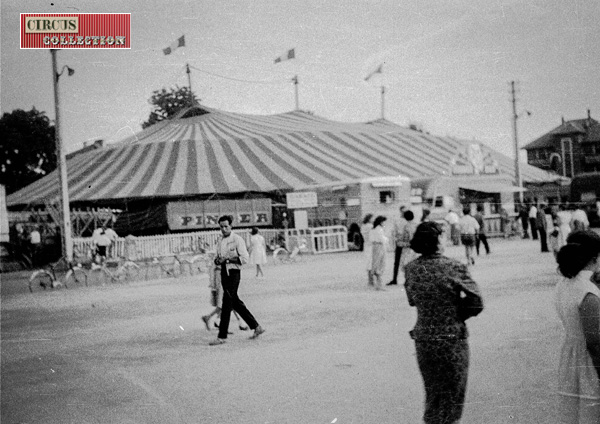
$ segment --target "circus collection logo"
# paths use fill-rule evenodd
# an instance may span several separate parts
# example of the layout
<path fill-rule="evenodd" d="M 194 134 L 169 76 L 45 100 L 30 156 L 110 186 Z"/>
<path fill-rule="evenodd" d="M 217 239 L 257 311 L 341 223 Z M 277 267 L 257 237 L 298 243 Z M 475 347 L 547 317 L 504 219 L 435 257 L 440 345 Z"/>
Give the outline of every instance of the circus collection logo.
<path fill-rule="evenodd" d="M 46 14 L 24 13 L 20 15 L 21 25 L 21 49 L 55 49 L 77 48 L 130 49 L 131 20 L 129 13 L 93 14 Z"/>

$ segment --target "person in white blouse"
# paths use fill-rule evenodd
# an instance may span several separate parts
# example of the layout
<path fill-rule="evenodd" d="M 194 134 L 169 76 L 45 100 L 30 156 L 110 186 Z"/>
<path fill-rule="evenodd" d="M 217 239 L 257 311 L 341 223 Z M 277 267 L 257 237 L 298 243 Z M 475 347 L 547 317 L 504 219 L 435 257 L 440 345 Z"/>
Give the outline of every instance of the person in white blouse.
<path fill-rule="evenodd" d="M 386 261 L 386 257 L 388 238 L 385 236 L 383 224 L 388 219 L 384 216 L 377 216 L 374 221 L 373 228 L 370 232 L 370 241 L 372 245 L 372 269 L 371 269 L 374 279 L 374 286 L 376 290 L 384 290 L 382 286 L 382 276 L 385 270 Z"/>

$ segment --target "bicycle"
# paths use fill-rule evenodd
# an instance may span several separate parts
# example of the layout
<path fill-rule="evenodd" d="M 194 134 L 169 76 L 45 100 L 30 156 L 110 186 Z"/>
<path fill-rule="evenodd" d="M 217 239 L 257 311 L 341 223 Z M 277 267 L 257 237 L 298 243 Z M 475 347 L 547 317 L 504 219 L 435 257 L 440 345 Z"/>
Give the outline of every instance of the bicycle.
<path fill-rule="evenodd" d="M 92 271 L 99 271 L 103 278 L 103 283 L 109 277 L 111 283 L 130 281 L 137 279 L 140 271 L 140 266 L 132 261 L 121 257 L 119 260 L 104 260 L 100 265 L 93 263 L 92 266 Z"/>
<path fill-rule="evenodd" d="M 74 266 L 72 262 L 68 262 L 63 256 L 56 262 L 47 266 L 47 268 L 34 271 L 30 277 L 28 283 L 29 290 L 32 294 L 37 290 L 41 289 L 45 290 L 49 288 L 52 289 L 58 289 L 64 285 L 66 289 L 83 285 L 88 286 L 88 277 L 86 272 L 82 269 L 81 264 Z M 57 272 L 64 272 L 64 278 L 57 277 Z M 61 263 L 65 267 L 61 269 Z"/>
<path fill-rule="evenodd" d="M 273 259 L 276 264 L 290 263 L 295 262 L 302 260 L 303 252 L 306 251 L 307 245 L 305 240 L 301 239 L 290 251 L 286 248 L 282 246 L 276 248 L 273 252 Z"/>

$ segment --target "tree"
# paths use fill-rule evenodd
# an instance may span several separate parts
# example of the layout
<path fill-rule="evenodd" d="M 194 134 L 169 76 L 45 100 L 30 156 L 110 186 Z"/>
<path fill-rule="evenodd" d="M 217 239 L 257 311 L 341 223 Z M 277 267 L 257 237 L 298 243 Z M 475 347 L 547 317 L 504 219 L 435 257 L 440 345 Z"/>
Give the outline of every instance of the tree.
<path fill-rule="evenodd" d="M 54 170 L 57 166 L 55 139 L 55 127 L 47 116 L 33 107 L 31 111 L 26 111 L 19 109 L 14 110 L 10 113 L 4 113 L 0 119 L 0 152 L 2 153 L 0 161 L 0 184 L 5 185 L 8 195 L 28 185 Z"/>
<path fill-rule="evenodd" d="M 148 102 L 155 108 L 150 114 L 150 115 L 148 120 L 142 123 L 142 128 L 146 128 L 156 123 L 169 118 L 176 114 L 183 109 L 199 102 L 194 93 L 187 87 L 182 87 L 176 86 L 176 88 L 171 88 L 169 92 L 164 88 L 160 90 L 153 91 L 152 95 Z"/>

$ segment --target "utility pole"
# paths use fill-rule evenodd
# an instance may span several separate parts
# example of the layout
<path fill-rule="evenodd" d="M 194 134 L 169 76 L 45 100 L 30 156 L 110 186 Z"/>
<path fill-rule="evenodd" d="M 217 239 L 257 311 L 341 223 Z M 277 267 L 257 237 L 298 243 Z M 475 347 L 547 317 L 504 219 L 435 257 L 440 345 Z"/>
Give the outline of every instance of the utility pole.
<path fill-rule="evenodd" d="M 298 83 L 298 77 L 296 74 L 292 79 L 293 84 L 294 82 L 295 92 L 295 110 L 300 110 L 299 106 L 299 102 Z"/>
<path fill-rule="evenodd" d="M 384 120 L 385 118 L 385 87 L 383 86 L 381 86 L 381 119 Z"/>
<path fill-rule="evenodd" d="M 72 235 L 67 174 L 66 158 L 62 144 L 60 126 L 60 106 L 59 99 L 58 82 L 60 75 L 57 70 L 56 48 L 50 50 L 52 61 L 52 74 L 54 90 L 55 112 L 55 129 L 56 151 L 58 161 L 58 165 L 62 212 L 62 229 L 61 233 L 62 243 L 62 254 L 70 264 L 73 260 L 73 254 Z M 66 66 L 69 75 L 72 75 L 74 71 Z"/>
<path fill-rule="evenodd" d="M 518 139 L 517 124 L 518 116 L 516 106 L 515 85 L 515 81 L 511 81 L 512 106 L 513 110 L 513 131 L 514 135 L 515 163 L 515 173 L 516 183 L 519 189 L 519 198 L 521 205 L 523 202 L 522 179 L 520 169 L 519 150 Z"/>
<path fill-rule="evenodd" d="M 186 63 L 186 71 L 188 78 L 189 95 L 190 97 L 189 101 L 190 103 L 190 107 L 194 106 L 193 105 L 193 95 L 191 81 L 191 73 L 190 69 L 189 64 Z"/>

